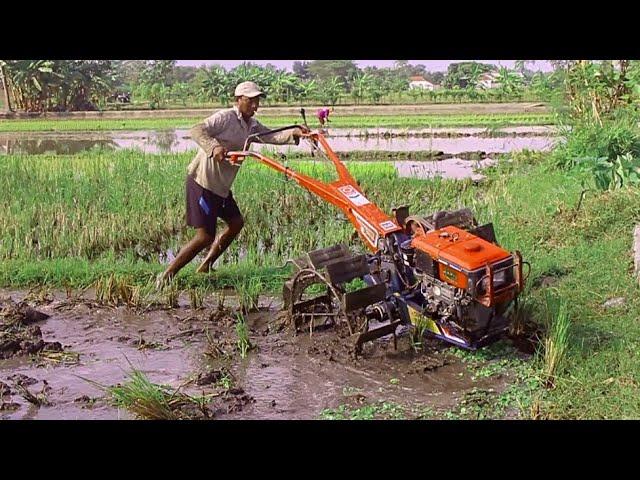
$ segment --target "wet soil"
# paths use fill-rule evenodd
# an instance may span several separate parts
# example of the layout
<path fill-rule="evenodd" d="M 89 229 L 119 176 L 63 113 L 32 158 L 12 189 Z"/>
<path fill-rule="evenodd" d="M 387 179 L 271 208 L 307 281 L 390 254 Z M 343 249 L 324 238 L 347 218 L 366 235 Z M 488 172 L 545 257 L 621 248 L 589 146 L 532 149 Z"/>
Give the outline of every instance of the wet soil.
<path fill-rule="evenodd" d="M 366 344 L 364 354 L 356 359 L 353 354 L 352 339 L 340 337 L 334 330 L 295 335 L 284 328 L 274 299 L 263 299 L 261 310 L 246 316 L 251 347 L 244 359 L 238 353 L 236 328 L 236 306 L 227 298 L 228 305 L 206 301 L 205 307 L 193 310 L 183 298 L 178 308 L 142 310 L 102 305 L 89 298 L 77 296 L 69 298 L 61 292 L 37 300 L 23 291 L 1 291 L 1 295 L 11 307 L 26 312 L 28 307 L 42 314 L 37 321 L 44 343 L 58 343 L 62 349 L 56 356 L 44 356 L 39 352 L 16 355 L 0 360 L 0 419 L 134 419 L 134 413 L 113 406 L 103 387 L 126 383 L 133 368 L 141 371 L 154 383 L 168 386 L 192 398 L 207 398 L 206 407 L 197 409 L 192 403 L 188 418 L 259 419 L 317 419 L 326 410 L 348 405 L 353 409 L 384 402 L 402 406 L 406 418 L 418 418 L 417 407 L 437 412 L 451 411 L 472 392 L 479 390 L 501 393 L 511 381 L 508 372 L 486 378 L 475 378 L 468 366 L 445 344 L 435 341 L 424 341 L 425 348 L 414 350 L 408 335 L 399 337 L 397 351 L 389 338 Z"/>
<path fill-rule="evenodd" d="M 0 359 L 7 359 L 15 356 L 36 354 L 42 352 L 62 352 L 62 345 L 58 342 L 45 342 L 42 338 L 41 328 L 37 324 L 47 319 L 49 315 L 35 309 L 24 302 L 17 303 L 10 299 L 0 299 Z"/>

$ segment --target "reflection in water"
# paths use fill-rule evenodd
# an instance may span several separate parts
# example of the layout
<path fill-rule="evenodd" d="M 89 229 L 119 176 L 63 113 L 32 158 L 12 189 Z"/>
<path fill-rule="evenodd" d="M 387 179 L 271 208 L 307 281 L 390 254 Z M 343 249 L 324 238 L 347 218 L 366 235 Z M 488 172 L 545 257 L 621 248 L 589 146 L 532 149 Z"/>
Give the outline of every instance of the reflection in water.
<path fill-rule="evenodd" d="M 150 142 L 157 146 L 158 150 L 163 153 L 171 153 L 173 145 L 178 143 L 178 136 L 175 130 L 164 130 L 153 132 L 153 136 L 150 138 Z"/>
<path fill-rule="evenodd" d="M 118 147 L 112 139 L 87 139 L 83 140 L 77 139 L 72 140 L 51 138 L 4 138 L 0 140 L 0 151 L 4 154 L 27 154 L 31 155 L 38 154 L 76 154 L 81 152 L 98 148 L 103 149 L 114 150 Z"/>
<path fill-rule="evenodd" d="M 45 153 L 74 154 L 98 147 L 113 149 L 135 149 L 147 153 L 176 153 L 197 150 L 197 145 L 189 136 L 189 132 L 186 128 L 154 131 L 75 132 L 71 133 L 47 132 L 9 133 L 0 134 L 0 154 L 40 154 Z M 329 131 L 329 141 L 333 150 L 340 152 L 346 152 L 362 150 L 401 151 L 409 152 L 430 150 L 443 152 L 447 154 L 459 154 L 465 152 L 479 151 L 489 153 L 505 153 L 524 149 L 535 150 L 551 150 L 557 139 L 551 136 L 542 135 L 500 137 L 480 136 L 473 135 L 464 137 L 411 136 L 411 134 L 398 137 L 370 136 L 350 136 L 351 131 Z M 299 146 L 275 146 L 277 152 L 309 151 L 306 143 Z M 526 127 L 529 133 L 540 133 L 532 127 Z M 257 151 L 265 147 L 253 146 Z M 523 127 L 518 133 L 525 132 Z"/>

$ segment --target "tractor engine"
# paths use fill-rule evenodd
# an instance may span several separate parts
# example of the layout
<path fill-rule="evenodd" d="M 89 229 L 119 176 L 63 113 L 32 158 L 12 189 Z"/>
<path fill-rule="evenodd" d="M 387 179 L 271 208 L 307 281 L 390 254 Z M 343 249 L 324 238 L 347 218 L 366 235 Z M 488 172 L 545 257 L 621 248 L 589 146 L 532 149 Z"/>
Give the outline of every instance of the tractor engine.
<path fill-rule="evenodd" d="M 435 334 L 468 346 L 475 346 L 494 331 L 504 329 L 502 314 L 522 289 L 522 261 L 519 252 L 511 253 L 497 245 L 491 224 L 479 228 L 465 215 L 467 211 L 441 212 L 440 219 L 445 221 L 435 225 L 431 218 L 409 217 L 406 224 L 411 228 L 412 236 L 401 244 L 400 253 L 404 266 L 410 270 L 421 295 L 412 302 L 424 317 L 436 319 L 431 328 Z"/>

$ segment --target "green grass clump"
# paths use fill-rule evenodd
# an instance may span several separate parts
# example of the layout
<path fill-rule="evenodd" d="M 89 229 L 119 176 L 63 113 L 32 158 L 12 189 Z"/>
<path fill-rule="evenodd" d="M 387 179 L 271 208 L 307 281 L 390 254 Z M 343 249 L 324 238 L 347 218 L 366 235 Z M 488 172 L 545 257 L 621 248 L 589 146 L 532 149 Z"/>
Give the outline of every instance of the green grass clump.
<path fill-rule="evenodd" d="M 142 371 L 134 369 L 128 375 L 128 381 L 121 385 L 109 387 L 97 385 L 107 392 L 112 403 L 116 406 L 132 412 L 137 418 L 151 420 L 177 420 L 204 416 L 208 416 L 205 404 L 205 399 L 196 399 L 167 386 L 152 383 Z M 195 407 L 200 415 L 195 415 L 193 410 L 188 414 L 186 407 Z"/>

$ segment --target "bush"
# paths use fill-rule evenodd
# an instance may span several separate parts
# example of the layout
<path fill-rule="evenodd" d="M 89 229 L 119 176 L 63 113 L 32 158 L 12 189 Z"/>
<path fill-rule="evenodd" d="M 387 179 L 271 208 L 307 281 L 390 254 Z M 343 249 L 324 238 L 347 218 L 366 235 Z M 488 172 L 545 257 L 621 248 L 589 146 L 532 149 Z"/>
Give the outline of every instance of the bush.
<path fill-rule="evenodd" d="M 637 119 L 629 112 L 622 112 L 613 118 L 604 120 L 601 125 L 593 121 L 586 121 L 576 122 L 572 128 L 562 128 L 562 135 L 565 141 L 559 145 L 554 154 L 558 166 L 568 169 L 577 165 L 584 159 L 605 159 L 612 162 L 621 156 L 630 155 L 634 158 L 640 158 L 640 133 L 637 126 Z"/>

